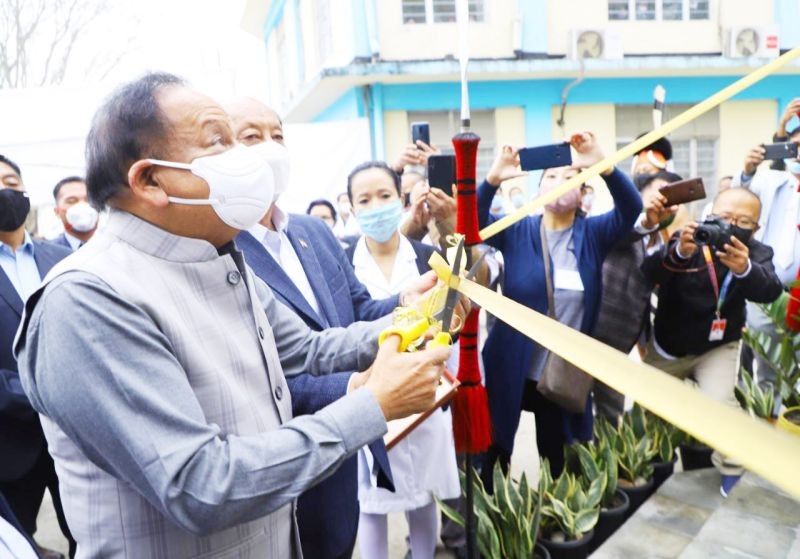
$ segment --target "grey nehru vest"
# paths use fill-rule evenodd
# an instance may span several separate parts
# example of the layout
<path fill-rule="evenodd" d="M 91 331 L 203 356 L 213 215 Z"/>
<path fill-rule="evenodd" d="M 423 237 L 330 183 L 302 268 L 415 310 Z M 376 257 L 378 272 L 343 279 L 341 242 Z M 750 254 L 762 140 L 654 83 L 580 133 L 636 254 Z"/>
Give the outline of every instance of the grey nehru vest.
<path fill-rule="evenodd" d="M 107 224 L 82 249 L 49 274 L 46 282 L 68 271 L 85 271 L 98 277 L 129 302 L 143 310 L 163 332 L 183 369 L 209 424 L 219 425 L 221 439 L 229 434 L 254 435 L 271 431 L 291 418 L 291 402 L 269 324 L 254 289 L 252 277 L 244 278 L 231 255 L 222 256 L 207 242 L 172 235 L 129 214 L 113 210 Z M 70 528 L 81 546 L 81 556 L 162 559 L 203 558 L 283 558 L 298 555 L 293 505 L 287 505 L 267 516 L 205 536 L 194 535 L 173 524 L 125 481 L 120 481 L 92 463 L 53 421 L 42 415 L 42 422 L 61 482 L 61 490 Z"/>

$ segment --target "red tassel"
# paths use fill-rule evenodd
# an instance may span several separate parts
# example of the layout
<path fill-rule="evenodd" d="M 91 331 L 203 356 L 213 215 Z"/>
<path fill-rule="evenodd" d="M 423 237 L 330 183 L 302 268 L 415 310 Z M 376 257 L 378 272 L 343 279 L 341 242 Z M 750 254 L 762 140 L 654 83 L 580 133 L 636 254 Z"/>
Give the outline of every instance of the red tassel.
<path fill-rule="evenodd" d="M 465 246 L 471 246 L 481 242 L 479 232 L 477 212 L 476 177 L 477 152 L 480 138 L 477 134 L 467 132 L 456 135 L 452 140 L 454 147 L 456 159 L 457 193 L 457 211 L 456 232 L 465 235 Z"/>
<path fill-rule="evenodd" d="M 794 332 L 800 332 L 800 267 L 797 274 L 797 282 L 795 282 L 795 286 L 790 289 L 786 318 L 785 319 L 787 327 Z"/>
<path fill-rule="evenodd" d="M 481 383 L 478 352 L 478 322 L 479 308 L 473 308 L 468 315 L 459 336 L 459 364 L 458 379 L 461 384 L 454 397 L 452 404 L 452 410 L 455 446 L 457 452 L 475 454 L 484 452 L 489 448 L 491 441 L 491 430 L 486 389 Z"/>

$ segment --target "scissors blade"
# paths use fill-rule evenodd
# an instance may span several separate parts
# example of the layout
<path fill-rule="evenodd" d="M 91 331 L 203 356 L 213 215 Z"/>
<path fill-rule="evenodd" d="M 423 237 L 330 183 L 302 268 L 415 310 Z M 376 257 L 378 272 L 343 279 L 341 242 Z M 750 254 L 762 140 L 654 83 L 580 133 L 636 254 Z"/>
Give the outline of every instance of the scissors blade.
<path fill-rule="evenodd" d="M 466 275 L 466 279 L 473 280 L 475 277 L 488 251 L 489 250 L 482 252 L 480 256 L 470 269 Z"/>
<path fill-rule="evenodd" d="M 442 332 L 449 332 L 455 305 L 457 301 L 458 293 L 455 289 L 448 287 L 446 300 L 442 315 Z M 462 255 L 464 248 L 464 239 L 462 238 L 458 244 L 451 273 L 456 275 L 460 273 Z"/>

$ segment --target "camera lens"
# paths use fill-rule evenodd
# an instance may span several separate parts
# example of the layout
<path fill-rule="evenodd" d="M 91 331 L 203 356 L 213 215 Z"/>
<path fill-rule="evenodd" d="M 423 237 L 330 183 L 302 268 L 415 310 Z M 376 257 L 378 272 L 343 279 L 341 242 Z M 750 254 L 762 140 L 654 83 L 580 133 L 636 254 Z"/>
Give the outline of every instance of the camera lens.
<path fill-rule="evenodd" d="M 695 233 L 694 238 L 697 243 L 703 244 L 707 244 L 711 238 L 710 232 L 702 228 L 698 228 Z"/>

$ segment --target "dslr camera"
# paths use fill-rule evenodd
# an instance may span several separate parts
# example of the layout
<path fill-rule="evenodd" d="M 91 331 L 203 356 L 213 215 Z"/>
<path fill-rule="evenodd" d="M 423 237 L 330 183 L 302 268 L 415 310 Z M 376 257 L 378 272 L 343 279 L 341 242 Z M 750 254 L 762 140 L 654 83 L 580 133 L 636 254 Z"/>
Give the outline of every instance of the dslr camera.
<path fill-rule="evenodd" d="M 716 251 L 724 251 L 724 245 L 729 244 L 732 233 L 731 226 L 719 217 L 709 217 L 700 224 L 695 231 L 693 237 L 694 242 L 699 245 L 708 245 Z"/>

